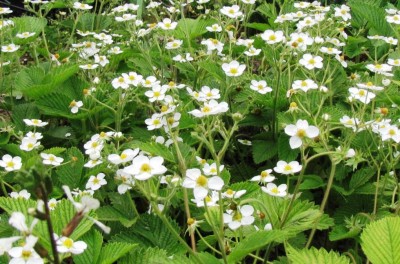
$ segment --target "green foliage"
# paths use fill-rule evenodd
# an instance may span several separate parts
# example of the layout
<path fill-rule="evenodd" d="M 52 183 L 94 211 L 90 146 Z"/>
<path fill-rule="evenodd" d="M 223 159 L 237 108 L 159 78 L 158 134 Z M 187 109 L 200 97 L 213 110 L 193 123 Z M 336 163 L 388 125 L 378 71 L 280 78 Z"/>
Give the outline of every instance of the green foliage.
<path fill-rule="evenodd" d="M 75 255 L 73 259 L 76 264 L 97 263 L 98 263 L 99 258 L 101 251 L 103 241 L 103 237 L 99 231 L 95 230 L 90 230 L 92 231 L 88 232 L 79 239 L 83 241 L 87 244 L 88 248 L 81 254 L 77 255 Z"/>
<path fill-rule="evenodd" d="M 253 158 L 254 162 L 257 164 L 261 163 L 277 155 L 278 151 L 278 146 L 275 141 L 269 140 L 271 141 L 255 140 L 252 142 Z"/>
<path fill-rule="evenodd" d="M 372 223 L 366 227 L 361 236 L 361 245 L 364 252 L 370 261 L 374 264 L 391 264 L 400 263 L 400 219 L 397 217 L 387 217 Z"/>
<path fill-rule="evenodd" d="M 231 252 L 228 256 L 228 263 L 235 263 L 239 261 L 250 253 L 257 250 L 262 248 L 271 243 L 276 242 L 282 242 L 285 240 L 287 233 L 283 231 L 279 230 L 274 230 L 266 231 L 262 230 L 254 233 L 248 236 L 242 240 L 233 248 L 232 248 Z"/>
<path fill-rule="evenodd" d="M 103 206 L 96 211 L 99 220 L 104 221 L 116 221 L 120 222 L 123 226 L 127 227 L 131 227 L 137 220 L 138 216 L 135 204 L 132 202 L 132 198 L 127 194 L 123 195 L 116 193 L 110 194 L 110 198 L 112 205 Z"/>
<path fill-rule="evenodd" d="M 324 249 L 319 249 L 314 248 L 308 249 L 296 250 L 293 248 L 289 248 L 288 252 L 288 256 L 290 263 L 297 264 L 302 264 L 306 263 L 313 264 L 318 264 L 322 263 L 327 264 L 350 264 L 350 260 L 344 256 L 340 256 L 339 254 L 332 251 L 328 252 Z"/>
<path fill-rule="evenodd" d="M 215 20 L 209 19 L 198 18 L 198 19 L 185 18 L 180 20 L 179 21 L 177 26 L 173 33 L 176 38 L 181 39 L 186 39 L 191 40 L 202 35 L 207 32 L 206 26 L 207 27 L 217 22 Z"/>
<path fill-rule="evenodd" d="M 36 38 L 44 29 L 47 24 L 47 20 L 48 19 L 29 16 L 22 16 L 24 17 L 13 18 L 14 23 L 15 25 L 13 29 L 13 35 L 15 35 L 19 33 L 28 32 L 35 33 L 35 35 L 26 39 L 13 38 L 13 43 L 18 44 L 25 44 L 31 42 L 33 38 Z"/>
<path fill-rule="evenodd" d="M 47 95 L 51 93 L 57 89 L 59 85 L 75 74 L 79 69 L 78 65 L 74 64 L 65 64 L 54 68 L 46 69 L 47 65 L 44 65 L 26 68 L 20 71 L 17 75 L 14 84 L 17 90 L 22 92 L 25 95 L 31 98 L 36 99 Z M 68 106 L 70 102 L 66 105 Z"/>
<path fill-rule="evenodd" d="M 70 162 L 61 166 L 57 167 L 56 172 L 58 179 L 62 184 L 66 184 L 72 189 L 80 186 L 82 178 L 82 172 L 84 163 L 84 157 L 80 150 L 76 147 L 72 147 L 66 151 L 65 160 Z"/>
<path fill-rule="evenodd" d="M 164 224 L 161 219 L 153 215 L 142 214 L 139 219 L 134 225 L 130 227 L 129 231 L 121 233 L 116 235 L 111 238 L 111 242 L 122 242 L 135 244 L 135 243 L 139 244 L 139 248 L 159 248 L 164 250 L 170 254 L 181 254 L 185 252 L 185 249 L 174 236 L 171 232 Z M 176 232 L 179 232 L 179 227 L 174 221 L 170 221 L 174 228 Z"/>

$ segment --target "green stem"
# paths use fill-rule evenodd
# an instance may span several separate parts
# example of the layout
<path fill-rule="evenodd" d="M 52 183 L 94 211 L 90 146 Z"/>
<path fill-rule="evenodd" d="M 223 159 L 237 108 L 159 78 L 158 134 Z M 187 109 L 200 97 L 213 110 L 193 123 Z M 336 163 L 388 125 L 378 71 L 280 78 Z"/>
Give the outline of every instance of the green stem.
<path fill-rule="evenodd" d="M 309 237 L 308 241 L 306 245 L 306 248 L 309 248 L 310 246 L 316 231 L 318 223 L 319 223 L 320 219 L 322 216 L 329 197 L 330 191 L 332 187 L 336 171 L 336 163 L 331 159 L 331 163 L 332 163 L 331 167 L 331 171 L 329 177 L 326 190 L 325 191 L 324 195 L 320 208 L 320 216 L 317 218 Z"/>

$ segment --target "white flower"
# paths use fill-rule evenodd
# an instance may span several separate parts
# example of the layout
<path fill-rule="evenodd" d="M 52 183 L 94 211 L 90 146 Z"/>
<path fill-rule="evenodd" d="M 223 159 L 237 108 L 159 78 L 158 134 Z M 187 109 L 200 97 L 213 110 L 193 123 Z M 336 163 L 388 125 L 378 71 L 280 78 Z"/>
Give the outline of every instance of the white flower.
<path fill-rule="evenodd" d="M 148 76 L 147 78 L 142 80 L 142 85 L 147 88 L 151 88 L 152 87 L 160 84 L 160 81 L 157 80 L 155 76 Z"/>
<path fill-rule="evenodd" d="M 24 137 L 21 142 L 20 149 L 26 151 L 30 151 L 40 146 L 40 142 L 39 142 L 34 138 L 30 138 Z"/>
<path fill-rule="evenodd" d="M 87 4 L 82 3 L 78 2 L 74 2 L 73 8 L 80 10 L 89 10 L 93 8 L 93 7 Z"/>
<path fill-rule="evenodd" d="M 215 88 L 211 89 L 210 87 L 206 86 L 202 86 L 201 89 L 200 93 L 199 91 L 199 96 L 198 101 L 207 101 L 213 99 L 219 99 L 220 97 L 220 92 L 219 90 Z"/>
<path fill-rule="evenodd" d="M 47 122 L 42 122 L 41 120 L 35 119 L 23 119 L 23 120 L 27 126 L 42 127 L 47 125 L 49 123 Z"/>
<path fill-rule="evenodd" d="M 359 126 L 361 125 L 359 118 L 350 118 L 349 116 L 345 115 L 339 120 L 345 127 L 352 128 L 354 132 L 360 131 L 364 129 L 363 128 Z"/>
<path fill-rule="evenodd" d="M 48 206 L 51 211 L 55 209 L 59 201 L 58 202 L 55 198 L 51 198 L 48 202 Z"/>
<path fill-rule="evenodd" d="M 114 78 L 112 82 L 112 86 L 116 89 L 120 88 L 125 89 L 129 88 L 129 82 L 127 78 L 123 76 L 119 76 L 121 77 Z"/>
<path fill-rule="evenodd" d="M 314 41 L 313 38 L 308 35 L 308 33 L 292 33 L 290 36 L 290 41 L 286 44 L 290 47 L 294 49 L 299 49 L 297 50 L 305 51 L 307 48 L 307 46 L 312 45 Z"/>
<path fill-rule="evenodd" d="M 321 47 L 320 50 L 322 53 L 330 54 L 331 56 L 332 54 L 337 55 L 342 53 L 341 51 L 335 48 L 329 47 Z"/>
<path fill-rule="evenodd" d="M 311 139 L 317 137 L 319 134 L 319 130 L 317 127 L 313 126 L 309 126 L 308 121 L 299 119 L 296 123 L 296 125 L 290 124 L 285 127 L 285 133 L 291 137 L 289 141 L 291 148 L 293 149 L 301 147 L 303 143 L 302 140 L 305 136 L 306 137 Z"/>
<path fill-rule="evenodd" d="M 166 30 L 171 30 L 175 29 L 178 23 L 176 22 L 172 22 L 171 19 L 167 18 L 164 18 L 163 21 L 158 23 L 158 25 L 161 29 Z"/>
<path fill-rule="evenodd" d="M 238 76 L 242 75 L 245 69 L 246 69 L 246 65 L 242 64 L 239 64 L 239 62 L 235 60 L 228 63 L 224 63 L 222 64 L 222 68 L 227 76 Z"/>
<path fill-rule="evenodd" d="M 205 28 L 210 32 L 220 32 L 222 31 L 222 27 L 221 26 L 217 24 L 213 24 L 212 26 L 209 26 Z"/>
<path fill-rule="evenodd" d="M 224 168 L 224 165 L 220 165 L 218 170 L 217 167 L 217 166 L 215 162 L 211 164 L 205 163 L 202 169 L 202 170 L 206 176 L 214 176 L 218 174 L 219 173 L 221 173 Z"/>
<path fill-rule="evenodd" d="M 17 39 L 18 38 L 25 39 L 35 35 L 35 33 L 33 32 L 22 32 L 24 33 L 20 33 L 16 34 Z"/>
<path fill-rule="evenodd" d="M 314 56 L 310 54 L 304 54 L 302 58 L 303 59 L 300 59 L 299 63 L 308 69 L 311 70 L 315 68 L 319 68 L 320 70 L 323 66 L 323 62 L 322 64 L 323 58 L 319 56 Z"/>
<path fill-rule="evenodd" d="M 124 82 L 125 82 L 130 85 L 132 85 L 136 87 L 140 84 L 142 83 L 143 77 L 143 76 L 138 74 L 135 72 L 129 72 L 128 74 L 124 73 L 122 75 L 123 79 L 124 77 Z"/>
<path fill-rule="evenodd" d="M 194 196 L 196 200 L 201 200 L 205 198 L 208 194 L 209 189 L 218 191 L 221 190 L 224 184 L 223 179 L 218 176 L 214 176 L 210 178 L 206 177 L 201 173 L 200 169 L 195 168 L 193 169 L 188 169 L 186 172 L 186 177 L 181 185 L 185 188 L 193 189 Z"/>
<path fill-rule="evenodd" d="M 81 101 L 76 101 L 74 100 L 70 103 L 69 108 L 71 108 L 71 112 L 75 114 L 79 111 L 79 108 L 83 106 L 83 102 Z"/>
<path fill-rule="evenodd" d="M 17 51 L 20 47 L 19 45 L 11 44 L 4 46 L 1 47 L 1 51 L 7 53 L 11 53 Z"/>
<path fill-rule="evenodd" d="M 123 52 L 120 47 L 116 46 L 117 47 L 111 47 L 108 51 L 109 54 L 119 54 L 123 53 Z"/>
<path fill-rule="evenodd" d="M 84 167 L 88 168 L 92 168 L 102 163 L 102 161 L 99 157 L 99 159 L 90 159 L 86 164 L 85 162 Z"/>
<path fill-rule="evenodd" d="M 393 125 L 386 127 L 379 130 L 379 131 L 381 135 L 382 141 L 387 141 L 385 140 L 391 139 L 397 143 L 399 143 L 400 141 L 400 133 L 399 128 Z"/>
<path fill-rule="evenodd" d="M 267 85 L 266 81 L 262 80 L 261 81 L 253 80 L 251 82 L 250 88 L 255 91 L 259 92 L 261 94 L 265 94 L 272 91 L 272 88 L 267 86 Z"/>
<path fill-rule="evenodd" d="M 146 180 L 154 176 L 155 175 L 160 175 L 164 174 L 167 170 L 167 169 L 163 164 L 164 160 L 163 158 L 158 156 L 150 158 L 146 156 L 142 155 L 139 155 L 132 160 L 132 165 L 128 166 L 123 169 L 124 172 L 134 176 L 135 179 L 140 180 Z"/>
<path fill-rule="evenodd" d="M 44 262 L 43 260 L 33 248 L 36 243 L 38 239 L 38 238 L 32 235 L 29 235 L 26 239 L 26 241 L 23 246 L 17 247 L 15 247 L 9 250 L 8 253 L 12 259 L 11 259 L 9 263 L 12 264 L 43 264 Z"/>
<path fill-rule="evenodd" d="M 248 191 L 244 190 L 234 191 L 230 189 L 228 189 L 228 190 L 223 193 L 222 192 L 222 197 L 225 198 L 233 199 L 237 199 L 239 198 L 247 192 Z"/>
<path fill-rule="evenodd" d="M 305 92 L 306 92 L 311 89 L 318 89 L 318 85 L 312 80 L 308 79 L 304 80 L 298 80 L 294 81 L 292 85 L 292 89 L 297 90 L 301 90 Z"/>
<path fill-rule="evenodd" d="M 136 15 L 130 14 L 124 14 L 120 17 L 121 16 L 116 16 L 115 19 L 117 22 L 121 22 L 126 21 L 134 20 L 138 17 Z"/>
<path fill-rule="evenodd" d="M 26 223 L 26 218 L 24 214 L 20 212 L 13 212 L 10 217 L 8 222 L 9 222 L 10 225 L 21 232 L 27 234 L 31 233 L 34 227 L 38 222 L 39 220 L 36 218 L 34 218 L 29 228 Z"/>
<path fill-rule="evenodd" d="M 265 183 L 272 182 L 275 178 L 275 176 L 270 173 L 272 173 L 272 169 L 268 169 L 261 172 L 260 175 L 255 176 L 249 180 L 252 181 L 256 181 L 263 184 Z"/>
<path fill-rule="evenodd" d="M 41 153 L 40 155 L 43 159 L 43 164 L 48 165 L 59 166 L 64 160 L 63 158 L 55 156 L 56 155 L 51 154 Z"/>
<path fill-rule="evenodd" d="M 0 256 L 4 255 L 4 253 L 9 251 L 12 247 L 12 244 L 22 238 L 21 236 L 11 236 L 13 237 L 1 238 L 0 239 Z"/>
<path fill-rule="evenodd" d="M 248 49 L 248 50 L 244 52 L 245 55 L 250 57 L 259 55 L 261 53 L 261 49 L 257 49 L 252 46 Z"/>
<path fill-rule="evenodd" d="M 104 173 L 100 173 L 96 175 L 97 176 L 91 175 L 86 185 L 86 189 L 97 190 L 102 186 L 107 184 L 107 181 L 103 178 L 105 178 L 105 174 Z"/>
<path fill-rule="evenodd" d="M 21 157 L 18 156 L 14 157 L 10 156 L 9 154 L 5 154 L 0 161 L 0 166 L 4 168 L 5 168 L 6 171 L 10 171 L 19 170 L 22 166 Z"/>
<path fill-rule="evenodd" d="M 372 99 L 376 97 L 376 95 L 372 92 L 364 89 L 354 88 L 356 87 L 351 87 L 350 89 L 349 87 L 350 97 L 356 99 L 365 104 L 369 104 Z"/>
<path fill-rule="evenodd" d="M 74 254 L 74 255 L 83 253 L 86 248 L 87 248 L 87 244 L 85 242 L 81 241 L 74 241 L 70 238 L 63 236 L 63 237 L 56 239 L 57 245 L 57 251 L 60 253 L 70 253 Z"/>
<path fill-rule="evenodd" d="M 145 95 L 150 98 L 149 99 L 150 102 L 161 101 L 165 98 L 165 93 L 167 92 L 167 88 L 159 85 L 153 85 L 151 89 L 151 90 L 145 92 Z"/>
<path fill-rule="evenodd" d="M 252 146 L 252 142 L 250 140 L 244 139 L 238 139 L 238 142 L 244 145 L 248 146 Z"/>
<path fill-rule="evenodd" d="M 163 116 L 158 113 L 156 113 L 152 115 L 152 117 L 145 120 L 146 125 L 148 130 L 152 130 L 160 128 L 163 126 L 162 117 Z"/>
<path fill-rule="evenodd" d="M 392 16 L 386 16 L 386 20 L 388 23 L 395 24 L 399 25 L 400 23 L 400 15 L 398 14 L 396 14 Z"/>
<path fill-rule="evenodd" d="M 24 199 L 28 200 L 30 198 L 31 194 L 25 189 L 24 189 L 19 192 L 12 192 L 10 193 L 10 197 L 14 199 Z"/>
<path fill-rule="evenodd" d="M 108 156 L 108 160 L 113 164 L 117 165 L 123 163 L 133 160 L 134 157 L 139 153 L 139 149 L 137 147 L 135 150 L 129 149 L 124 150 L 121 154 L 122 155 L 115 154 L 111 154 Z"/>
<path fill-rule="evenodd" d="M 266 41 L 267 44 L 275 44 L 281 42 L 285 39 L 283 31 L 276 31 L 276 32 L 272 30 L 266 30 L 260 35 L 263 40 Z"/>
<path fill-rule="evenodd" d="M 283 197 L 287 195 L 286 189 L 287 191 L 287 186 L 286 184 L 282 184 L 278 186 L 273 183 L 268 183 L 266 187 L 262 186 L 261 189 L 266 193 L 272 196 L 274 196 Z"/>
<path fill-rule="evenodd" d="M 341 5 L 341 7 L 336 7 L 334 8 L 335 12 L 334 16 L 336 17 L 340 17 L 345 21 L 351 19 L 350 9 L 349 7 L 345 5 Z"/>
<path fill-rule="evenodd" d="M 211 195 L 208 195 L 204 198 L 195 199 L 191 199 L 192 202 L 196 203 L 196 206 L 200 208 L 200 207 L 204 207 L 206 205 L 207 207 L 211 207 L 218 206 L 219 197 L 219 193 L 217 191 L 213 191 L 212 190 Z"/>
<path fill-rule="evenodd" d="M 240 206 L 229 214 L 224 213 L 223 216 L 224 223 L 228 224 L 229 228 L 233 230 L 235 230 L 241 226 L 250 225 L 254 222 L 255 218 L 252 216 L 254 212 L 254 208 L 250 205 L 242 205 L 244 206 Z"/>
<path fill-rule="evenodd" d="M 119 169 L 116 173 L 116 177 L 115 178 L 121 182 L 118 186 L 118 193 L 123 194 L 127 192 L 129 190 L 133 188 L 131 187 L 135 185 L 135 181 L 132 175 L 129 174 L 124 172 L 123 169 Z"/>
<path fill-rule="evenodd" d="M 234 5 L 232 6 L 224 6 L 220 9 L 220 13 L 234 19 L 239 17 L 243 15 L 244 14 L 240 11 L 240 7 L 238 5 Z"/>
<path fill-rule="evenodd" d="M 183 43 L 183 41 L 178 39 L 176 40 L 168 41 L 166 44 L 165 48 L 169 50 L 180 48 Z"/>
<path fill-rule="evenodd" d="M 9 14 L 13 12 L 10 8 L 6 7 L 0 7 L 0 15 L 7 14 Z"/>
<path fill-rule="evenodd" d="M 97 53 L 96 55 L 95 53 L 94 58 L 95 63 L 99 64 L 103 67 L 107 65 L 109 62 L 109 61 L 106 56 L 99 56 Z"/>
<path fill-rule="evenodd" d="M 28 138 L 32 138 L 36 140 L 39 140 L 43 138 L 42 134 L 39 132 L 28 132 L 25 137 Z"/>
<path fill-rule="evenodd" d="M 393 59 L 389 58 L 387 64 L 391 65 L 392 66 L 396 66 L 396 67 L 400 66 L 400 59 Z"/>
<path fill-rule="evenodd" d="M 214 115 L 229 111 L 228 105 L 226 102 L 222 102 L 218 103 L 217 101 L 212 99 L 208 102 L 205 102 L 204 105 L 200 110 L 196 109 L 189 112 L 187 112 L 197 117 L 201 117 L 210 115 Z"/>
<path fill-rule="evenodd" d="M 392 66 L 387 64 L 370 64 L 366 65 L 366 67 L 367 69 L 378 74 L 381 74 L 387 76 L 393 76 L 393 74 L 389 72 L 393 71 L 392 70 Z"/>
<path fill-rule="evenodd" d="M 97 64 L 87 64 L 83 65 L 79 65 L 79 68 L 84 69 L 92 70 L 97 68 L 99 65 Z"/>
<path fill-rule="evenodd" d="M 275 172 L 287 175 L 289 174 L 293 174 L 301 171 L 302 169 L 302 165 L 298 164 L 300 163 L 296 161 L 292 161 L 288 163 L 284 161 L 278 161 L 277 166 L 273 168 Z"/>

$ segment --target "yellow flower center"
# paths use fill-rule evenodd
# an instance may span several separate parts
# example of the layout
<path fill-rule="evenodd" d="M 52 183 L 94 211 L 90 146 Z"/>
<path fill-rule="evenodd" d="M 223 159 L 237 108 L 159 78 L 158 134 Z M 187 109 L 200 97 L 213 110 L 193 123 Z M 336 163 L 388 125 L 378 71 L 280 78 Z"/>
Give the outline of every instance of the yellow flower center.
<path fill-rule="evenodd" d="M 275 194 L 278 194 L 279 192 L 278 188 L 276 187 L 275 187 L 271 189 L 271 192 Z"/>
<path fill-rule="evenodd" d="M 310 65 L 311 64 L 314 65 L 316 63 L 314 59 L 313 58 L 308 61 Z"/>
<path fill-rule="evenodd" d="M 394 129 L 390 129 L 389 131 L 389 135 L 393 136 L 397 134 L 396 133 Z"/>
<path fill-rule="evenodd" d="M 15 163 L 12 161 L 10 161 L 6 163 L 6 167 L 11 167 L 11 168 L 15 166 Z"/>
<path fill-rule="evenodd" d="M 122 159 L 125 159 L 129 156 L 127 154 L 123 153 L 120 155 L 121 160 Z"/>
<path fill-rule="evenodd" d="M 276 40 L 276 36 L 275 35 L 271 35 L 269 38 L 269 40 L 273 41 Z"/>
<path fill-rule="evenodd" d="M 242 218 L 242 214 L 238 211 L 236 211 L 233 216 L 232 219 L 235 221 L 240 221 Z"/>
<path fill-rule="evenodd" d="M 63 245 L 67 248 L 70 249 L 73 245 L 73 240 L 69 238 L 67 238 L 67 239 L 63 241 Z"/>
<path fill-rule="evenodd" d="M 234 193 L 234 191 L 230 189 L 229 188 L 226 192 L 227 195 L 233 195 Z"/>
<path fill-rule="evenodd" d="M 206 106 L 205 105 L 202 109 L 202 112 L 207 113 L 211 111 L 210 107 Z"/>
<path fill-rule="evenodd" d="M 22 258 L 26 260 L 30 258 L 32 253 L 30 250 L 22 250 L 22 254 L 21 252 Z"/>
<path fill-rule="evenodd" d="M 284 171 L 291 171 L 292 169 L 292 168 L 288 163 L 286 166 L 285 164 Z"/>
<path fill-rule="evenodd" d="M 299 129 L 296 134 L 297 136 L 301 138 L 305 136 L 306 134 L 305 130 L 303 129 Z M 290 167 L 291 166 L 287 165 L 288 166 Z"/>
<path fill-rule="evenodd" d="M 266 171 L 262 171 L 260 175 L 262 178 L 265 178 L 270 174 Z"/>
<path fill-rule="evenodd" d="M 203 176 L 205 175 L 201 175 L 197 178 L 196 182 L 198 186 L 202 186 L 203 187 L 207 186 L 208 181 L 207 177 Z"/>
<path fill-rule="evenodd" d="M 232 68 L 229 70 L 231 74 L 237 74 L 238 73 L 238 69 L 236 68 Z"/>
<path fill-rule="evenodd" d="M 363 90 L 359 90 L 358 94 L 361 96 L 365 96 L 365 91 Z"/>
<path fill-rule="evenodd" d="M 147 173 L 151 172 L 151 168 L 149 164 L 148 163 L 144 163 L 144 165 L 143 163 L 140 169 L 141 172 L 145 172 Z"/>

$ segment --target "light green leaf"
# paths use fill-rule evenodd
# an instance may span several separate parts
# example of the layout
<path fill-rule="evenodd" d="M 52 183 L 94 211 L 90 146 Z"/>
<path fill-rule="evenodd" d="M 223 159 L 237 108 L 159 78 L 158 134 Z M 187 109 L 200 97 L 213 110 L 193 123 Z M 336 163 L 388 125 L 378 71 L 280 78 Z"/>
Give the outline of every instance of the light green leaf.
<path fill-rule="evenodd" d="M 56 172 L 58 176 L 58 180 L 62 183 L 68 185 L 72 189 L 80 186 L 81 181 L 82 177 L 82 171 L 84 163 L 84 157 L 80 150 L 75 147 L 71 147 L 73 148 L 68 149 L 66 153 L 66 157 L 64 160 L 67 164 L 57 167 Z"/>
<path fill-rule="evenodd" d="M 87 233 L 78 240 L 84 241 L 87 245 L 87 249 L 81 254 L 73 256 L 74 263 L 78 264 L 97 263 L 101 252 L 101 248 L 103 243 L 103 237 L 100 232 L 94 229 L 91 230 L 91 231 Z"/>
<path fill-rule="evenodd" d="M 337 253 L 332 251 L 328 252 L 324 249 L 319 249 L 314 248 L 308 249 L 296 250 L 290 246 L 288 249 L 288 256 L 290 263 L 295 264 L 306 264 L 304 263 L 311 264 L 350 264 L 348 257 L 341 256 Z"/>
<path fill-rule="evenodd" d="M 268 231 L 262 230 L 251 234 L 242 240 L 233 248 L 232 248 L 231 252 L 228 256 L 228 263 L 235 263 L 239 261 L 250 253 L 258 249 L 260 249 L 273 242 L 280 242 L 284 241 L 286 237 L 286 233 L 280 230 L 272 230 Z"/>
<path fill-rule="evenodd" d="M 126 254 L 133 249 L 139 245 L 135 244 L 124 243 L 118 242 L 120 243 L 108 243 L 101 249 L 101 253 L 98 260 L 97 264 L 111 264 Z"/>
<path fill-rule="evenodd" d="M 372 264 L 395 264 L 400 263 L 400 218 L 396 217 L 387 217 L 372 223 L 367 226 L 363 232 L 361 236 L 361 245 L 364 252 Z"/>

